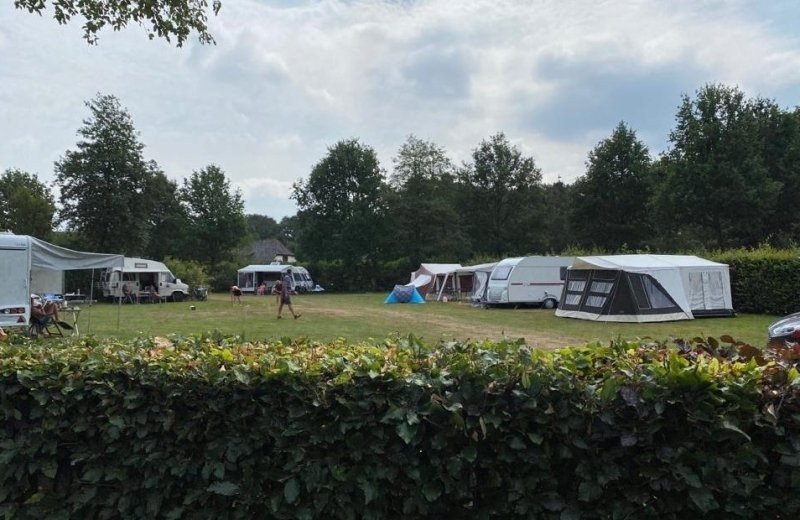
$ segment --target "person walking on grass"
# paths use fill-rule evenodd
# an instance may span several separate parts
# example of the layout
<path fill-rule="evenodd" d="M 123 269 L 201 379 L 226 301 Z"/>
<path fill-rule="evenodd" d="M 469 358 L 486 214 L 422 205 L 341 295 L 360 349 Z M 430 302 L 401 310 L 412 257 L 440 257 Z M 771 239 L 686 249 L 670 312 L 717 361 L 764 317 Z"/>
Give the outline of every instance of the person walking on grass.
<path fill-rule="evenodd" d="M 301 314 L 295 312 L 292 306 L 291 297 L 293 290 L 292 272 L 291 269 L 287 269 L 281 285 L 280 302 L 278 308 L 277 319 L 282 319 L 281 313 L 284 305 L 287 305 L 295 320 L 301 316 Z"/>

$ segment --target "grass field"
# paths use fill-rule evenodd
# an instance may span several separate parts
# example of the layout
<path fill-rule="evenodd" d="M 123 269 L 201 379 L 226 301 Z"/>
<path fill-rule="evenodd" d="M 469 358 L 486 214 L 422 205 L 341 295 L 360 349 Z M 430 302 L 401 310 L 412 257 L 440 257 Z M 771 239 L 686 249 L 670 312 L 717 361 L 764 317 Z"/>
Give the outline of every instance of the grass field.
<path fill-rule="evenodd" d="M 277 304 L 274 296 L 243 296 L 241 305 L 232 305 L 227 295 L 212 294 L 206 302 L 193 302 L 129 305 L 98 304 L 83 307 L 78 323 L 82 334 L 127 339 L 137 336 L 167 336 L 175 333 L 184 335 L 218 330 L 226 334 L 239 334 L 250 340 L 258 340 L 300 336 L 323 341 L 343 337 L 353 342 L 370 339 L 381 340 L 393 334 L 407 335 L 413 333 L 430 343 L 445 340 L 525 338 L 529 345 L 545 348 L 575 345 L 597 340 L 604 342 L 618 338 L 630 339 L 640 337 L 663 339 L 670 337 L 719 336 L 726 334 L 758 346 L 765 344 L 766 327 L 776 317 L 763 315 L 741 315 L 737 317 L 650 324 L 601 323 L 554 317 L 553 310 L 535 309 L 480 309 L 459 303 L 427 303 L 423 305 L 386 305 L 382 303 L 386 294 L 318 294 L 293 297 L 295 309 L 303 315 L 296 321 L 286 309 L 282 320 L 276 319 Z"/>

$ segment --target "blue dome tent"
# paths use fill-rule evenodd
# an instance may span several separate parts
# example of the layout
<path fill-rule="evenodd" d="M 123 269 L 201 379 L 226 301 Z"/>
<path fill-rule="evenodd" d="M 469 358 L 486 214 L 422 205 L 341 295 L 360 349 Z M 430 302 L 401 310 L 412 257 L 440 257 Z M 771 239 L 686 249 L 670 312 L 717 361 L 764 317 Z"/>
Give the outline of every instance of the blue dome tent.
<path fill-rule="evenodd" d="M 392 291 L 387 297 L 384 302 L 385 304 L 400 303 L 404 303 L 421 304 L 425 302 L 415 286 L 411 285 L 396 285 Z"/>

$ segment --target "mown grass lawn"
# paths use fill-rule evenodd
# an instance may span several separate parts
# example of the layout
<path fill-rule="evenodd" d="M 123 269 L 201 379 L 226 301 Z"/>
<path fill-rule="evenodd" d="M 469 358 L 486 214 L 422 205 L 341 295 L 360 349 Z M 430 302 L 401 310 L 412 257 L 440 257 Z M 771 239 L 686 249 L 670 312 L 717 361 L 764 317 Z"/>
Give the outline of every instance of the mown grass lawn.
<path fill-rule="evenodd" d="M 381 340 L 395 334 L 405 336 L 412 332 L 427 342 L 446 340 L 525 338 L 529 345 L 545 348 L 582 344 L 597 340 L 604 342 L 617 338 L 630 339 L 641 337 L 660 339 L 672 337 L 719 336 L 726 334 L 758 346 L 765 344 L 766 328 L 776 317 L 764 315 L 741 315 L 734 318 L 722 318 L 651 324 L 600 323 L 554 317 L 553 310 L 535 309 L 479 309 L 460 303 L 427 303 L 423 305 L 383 305 L 385 294 L 315 294 L 294 297 L 295 309 L 303 315 L 295 321 L 286 309 L 282 320 L 276 319 L 277 304 L 274 296 L 243 296 L 241 305 L 231 303 L 228 295 L 213 294 L 204 302 L 127 305 L 99 304 L 83 306 L 79 321 L 81 334 L 128 339 L 137 336 L 168 336 L 172 334 L 184 335 L 218 330 L 226 334 L 239 334 L 250 340 L 276 339 L 286 337 L 305 337 L 315 340 L 328 341 L 341 337 L 353 342 L 371 339 Z"/>

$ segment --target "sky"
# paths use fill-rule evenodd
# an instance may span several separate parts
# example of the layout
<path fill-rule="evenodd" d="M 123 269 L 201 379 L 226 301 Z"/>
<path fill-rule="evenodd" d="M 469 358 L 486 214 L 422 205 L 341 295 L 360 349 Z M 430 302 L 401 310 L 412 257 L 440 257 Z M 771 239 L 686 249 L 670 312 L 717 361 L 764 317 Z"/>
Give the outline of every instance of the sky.
<path fill-rule="evenodd" d="M 0 7 L 0 171 L 19 167 L 49 184 L 54 180 L 53 164 L 78 142 L 77 131 L 90 113 L 84 104 L 99 93 L 115 95 L 133 118 L 147 160 L 154 160 L 176 182 L 212 163 L 220 166 L 245 199 L 245 211 L 279 219 L 297 212 L 290 195 L 293 183 L 306 176 L 338 141 L 354 138 L 374 149 L 388 175 L 398 150 L 411 134 L 442 147 L 456 164 L 468 162 L 479 143 L 500 131 L 541 169 L 545 182 L 571 182 L 585 172 L 586 155 L 624 120 L 656 157 L 667 149 L 681 95 L 691 95 L 708 82 L 737 86 L 751 96 L 767 97 L 788 110 L 800 105 L 800 1 L 643 0 L 361 0 L 223 0 L 221 12 L 208 23 L 217 45 L 200 45 L 195 36 L 181 48 L 161 40 L 148 40 L 145 30 L 134 24 L 118 32 L 103 30 L 95 46 L 82 39 L 81 19 L 59 26 L 48 10 L 42 17 L 14 9 L 12 0 L 2 0 Z"/>

